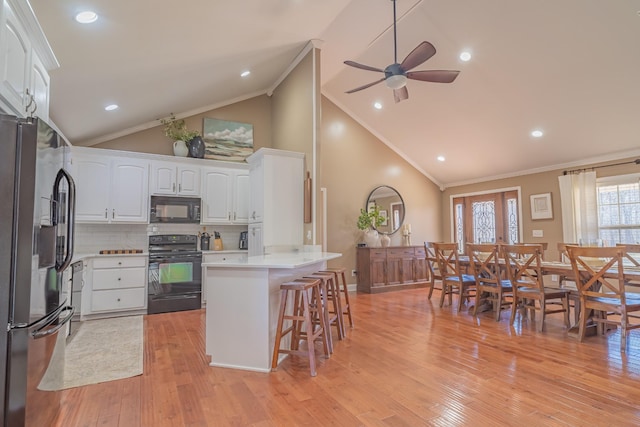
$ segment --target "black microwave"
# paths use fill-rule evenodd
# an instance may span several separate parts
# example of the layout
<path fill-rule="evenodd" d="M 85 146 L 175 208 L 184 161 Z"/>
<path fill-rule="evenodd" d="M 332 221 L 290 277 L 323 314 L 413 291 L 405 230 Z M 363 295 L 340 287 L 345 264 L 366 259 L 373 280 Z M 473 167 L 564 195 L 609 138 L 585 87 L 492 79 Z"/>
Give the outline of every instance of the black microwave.
<path fill-rule="evenodd" d="M 151 196 L 150 211 L 150 223 L 200 223 L 201 202 L 201 198 L 167 196 Z"/>

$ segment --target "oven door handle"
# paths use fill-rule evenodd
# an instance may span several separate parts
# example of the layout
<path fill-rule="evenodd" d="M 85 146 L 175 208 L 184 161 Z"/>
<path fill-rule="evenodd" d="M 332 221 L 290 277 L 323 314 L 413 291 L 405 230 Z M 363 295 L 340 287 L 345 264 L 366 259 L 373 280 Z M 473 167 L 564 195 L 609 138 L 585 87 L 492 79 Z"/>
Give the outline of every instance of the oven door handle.
<path fill-rule="evenodd" d="M 163 256 L 159 257 L 153 256 L 149 256 L 149 263 L 171 263 L 188 262 L 192 262 L 201 261 L 202 257 L 201 255 L 195 255 L 191 256 L 187 255 L 181 255 L 177 256 Z"/>

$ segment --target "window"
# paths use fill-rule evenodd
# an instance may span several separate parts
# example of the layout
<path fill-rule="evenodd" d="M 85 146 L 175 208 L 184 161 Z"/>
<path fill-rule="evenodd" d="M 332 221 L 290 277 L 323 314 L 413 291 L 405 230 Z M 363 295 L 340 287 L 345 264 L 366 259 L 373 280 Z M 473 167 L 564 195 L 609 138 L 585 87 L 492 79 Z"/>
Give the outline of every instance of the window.
<path fill-rule="evenodd" d="M 618 243 L 626 243 L 631 244 L 640 243 L 640 174 L 632 174 L 613 177 L 601 178 L 597 180 L 598 226 L 598 234 L 604 245 L 614 245 Z"/>

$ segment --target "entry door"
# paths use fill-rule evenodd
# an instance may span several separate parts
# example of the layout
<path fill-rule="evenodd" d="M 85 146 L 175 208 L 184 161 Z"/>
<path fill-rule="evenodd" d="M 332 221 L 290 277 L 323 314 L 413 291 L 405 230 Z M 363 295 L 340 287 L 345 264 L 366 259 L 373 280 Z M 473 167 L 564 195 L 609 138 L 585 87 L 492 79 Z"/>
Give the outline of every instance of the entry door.
<path fill-rule="evenodd" d="M 518 196 L 516 189 L 511 191 L 461 197 L 454 198 L 453 202 L 454 212 L 454 236 L 460 250 L 464 252 L 466 243 L 516 243 L 520 241 L 519 235 Z"/>

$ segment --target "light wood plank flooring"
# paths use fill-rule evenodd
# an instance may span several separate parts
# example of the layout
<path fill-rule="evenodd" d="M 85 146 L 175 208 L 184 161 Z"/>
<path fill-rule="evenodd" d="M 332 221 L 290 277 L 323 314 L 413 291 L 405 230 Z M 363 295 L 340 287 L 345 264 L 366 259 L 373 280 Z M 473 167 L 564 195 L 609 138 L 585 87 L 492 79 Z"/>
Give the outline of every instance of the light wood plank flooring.
<path fill-rule="evenodd" d="M 346 341 L 336 342 L 334 355 L 328 360 L 319 357 L 318 376 L 311 379 L 305 358 L 290 357 L 281 364 L 277 372 L 267 374 L 208 367 L 204 352 L 204 310 L 146 316 L 144 374 L 133 378 L 68 390 L 63 393 L 63 407 L 57 425 L 62 426 L 488 426 L 635 426 L 640 425 L 640 333 L 633 330 L 627 355 L 619 352 L 619 331 L 604 337 L 588 337 L 583 344 L 568 336 L 559 315 L 549 317 L 545 333 L 537 333 L 528 319 L 509 326 L 507 310 L 501 322 L 495 322 L 491 313 L 484 313 L 475 318 L 465 310 L 458 315 L 454 307 L 439 308 L 437 290 L 429 302 L 425 288 L 373 295 L 353 294 L 351 301 L 355 318 L 355 329 L 349 331 Z"/>

